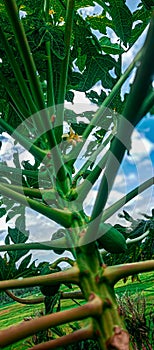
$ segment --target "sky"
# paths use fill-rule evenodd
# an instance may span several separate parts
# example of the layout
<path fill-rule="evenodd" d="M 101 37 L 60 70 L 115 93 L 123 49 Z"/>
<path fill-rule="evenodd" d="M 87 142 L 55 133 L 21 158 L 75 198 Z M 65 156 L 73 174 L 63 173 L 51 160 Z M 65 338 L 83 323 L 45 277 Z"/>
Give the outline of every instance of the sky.
<path fill-rule="evenodd" d="M 147 115 L 138 125 L 132 136 L 132 144 L 130 154 L 125 156 L 117 176 L 111 193 L 108 199 L 107 206 L 109 206 L 115 202 L 128 192 L 138 185 L 154 175 L 154 138 L 153 134 L 154 126 L 154 117 Z M 50 240 L 52 234 L 60 227 L 53 222 L 28 208 L 27 211 L 27 228 L 30 232 L 29 241 L 33 241 Z M 154 197 L 151 187 L 133 200 L 125 205 L 124 209 L 128 211 L 134 218 L 142 218 L 141 213 L 146 213 L 150 214 L 151 210 L 154 206 Z M 11 139 L 7 140 L 7 135 L 3 133 L 3 143 L 0 155 L 0 160 L 6 160 L 11 167 L 12 165 L 12 154 L 14 150 L 19 150 L 21 159 L 29 159 L 29 154 L 24 152 L 24 149 L 18 145 L 15 147 Z M 90 102 L 80 91 L 75 94 L 74 108 L 79 111 L 79 108 L 89 110 L 96 107 L 92 106 Z M 123 55 L 123 69 L 125 70 L 142 44 L 145 38 L 146 30 L 142 37 L 128 53 Z M 33 251 L 33 258 L 39 261 L 49 261 L 53 260 L 58 256 L 52 252 L 44 251 Z M 91 212 L 91 207 L 97 194 L 97 188 L 95 185 L 91 192 L 84 202 L 85 207 L 88 214 Z M 3 244 L 6 233 L 5 217 L 0 219 L 0 244 Z M 118 222 L 125 225 L 126 221 L 118 218 L 118 212 L 109 219 L 108 221 L 114 224 Z M 130 7 L 133 12 L 140 1 L 132 1 L 130 0 L 126 2 Z M 127 80 L 122 89 L 122 93 L 129 92 L 129 82 Z M 14 226 L 13 219 L 8 222 L 10 227 Z M 115 36 L 112 34 L 112 41 L 116 40 Z M 63 256 L 70 256 L 67 251 Z M 134 78 L 133 74 L 130 78 L 132 82 Z M 119 212 L 121 213 L 122 209 Z"/>

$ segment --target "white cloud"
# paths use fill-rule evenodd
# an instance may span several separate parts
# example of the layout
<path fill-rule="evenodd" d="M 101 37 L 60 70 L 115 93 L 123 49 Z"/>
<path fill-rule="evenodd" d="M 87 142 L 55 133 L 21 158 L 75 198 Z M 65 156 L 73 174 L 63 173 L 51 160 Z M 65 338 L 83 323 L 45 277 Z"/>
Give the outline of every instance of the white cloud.
<path fill-rule="evenodd" d="M 136 164 L 146 159 L 146 160 L 149 159 L 150 161 L 150 154 L 154 149 L 154 144 L 143 135 L 141 134 L 136 130 L 134 130 L 131 140 L 131 148 L 130 152 L 131 156 L 128 156 L 127 159 L 128 162 Z"/>
<path fill-rule="evenodd" d="M 129 173 L 127 176 L 127 180 L 130 182 L 134 182 L 135 179 L 136 181 L 136 177 L 135 173 L 131 172 L 133 173 Z"/>
<path fill-rule="evenodd" d="M 34 211 L 29 208 L 27 208 L 26 211 L 26 227 L 30 232 L 29 241 L 33 242 L 34 241 L 41 241 L 50 240 L 53 232 L 55 232 L 60 226 L 53 221 L 38 213 Z"/>
<path fill-rule="evenodd" d="M 88 208 L 92 208 L 94 204 L 97 194 L 97 190 L 96 189 L 92 189 L 88 194 L 84 201 L 84 205 L 85 209 Z"/>
<path fill-rule="evenodd" d="M 122 213 L 123 211 L 124 210 L 128 212 L 134 219 L 143 219 L 142 213 L 147 213 L 145 214 L 151 215 L 151 209 L 154 208 L 154 198 L 152 188 L 149 188 L 141 194 L 137 196 L 129 202 L 126 204 L 113 215 L 106 221 L 109 222 L 113 225 L 117 224 L 118 223 L 125 226 L 129 226 L 131 224 L 124 219 L 118 217 L 118 213 Z"/>
<path fill-rule="evenodd" d="M 140 0 L 136 0 L 134 1 L 130 0 L 126 0 L 126 4 L 130 9 L 131 11 L 135 11 L 136 10 L 138 5 L 140 2 Z"/>
<path fill-rule="evenodd" d="M 74 111 L 76 113 L 82 113 L 86 111 L 95 111 L 99 108 L 96 105 L 92 104 L 88 98 L 87 98 L 83 92 L 77 91 L 73 91 L 74 93 L 74 97 L 73 104 L 69 102 L 67 102 L 65 103 L 65 107 L 69 109 Z"/>
<path fill-rule="evenodd" d="M 120 186 L 121 188 L 125 188 L 126 186 L 126 177 L 123 171 L 122 172 L 122 168 L 121 167 L 117 175 L 115 180 L 114 187 L 118 187 Z"/>
<path fill-rule="evenodd" d="M 22 10 L 19 10 L 19 15 L 20 19 L 23 18 L 25 18 L 27 14 L 27 12 Z"/>
<path fill-rule="evenodd" d="M 0 218 L 0 231 L 5 230 L 6 230 L 7 225 L 5 221 L 6 221 L 6 215 L 4 215 L 4 216 Z"/>
<path fill-rule="evenodd" d="M 114 190 L 116 189 L 112 190 L 110 194 L 107 202 L 107 206 L 111 205 L 120 199 L 126 194 L 122 192 L 121 192 L 118 190 Z"/>

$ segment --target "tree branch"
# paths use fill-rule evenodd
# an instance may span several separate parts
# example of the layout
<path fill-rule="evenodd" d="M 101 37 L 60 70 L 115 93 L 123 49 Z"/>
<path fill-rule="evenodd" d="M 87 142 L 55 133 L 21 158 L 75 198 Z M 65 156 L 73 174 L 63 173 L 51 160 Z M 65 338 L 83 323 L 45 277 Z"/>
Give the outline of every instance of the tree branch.
<path fill-rule="evenodd" d="M 68 0 L 67 3 L 66 13 L 65 28 L 64 40 L 66 53 L 65 54 L 65 58 L 62 60 L 60 74 L 60 79 L 58 91 L 57 112 L 56 122 L 56 126 L 58 126 L 57 131 L 57 139 L 58 143 L 61 142 L 61 138 L 63 133 L 63 128 L 64 108 L 64 104 L 66 91 L 68 74 L 69 59 L 70 55 L 71 39 L 73 24 L 74 9 L 74 5 L 75 1 L 73 0 Z"/>
<path fill-rule="evenodd" d="M 0 119 L 0 125 L 5 132 L 6 132 L 17 141 L 35 157 L 39 160 L 42 161 L 45 159 L 46 159 L 47 153 L 46 151 L 42 150 L 38 147 L 34 145 L 31 141 L 23 136 L 21 132 L 20 134 L 19 132 L 16 128 L 16 130 L 11 126 L 6 121 L 1 118 Z"/>
<path fill-rule="evenodd" d="M 108 144 L 113 139 L 114 135 L 112 134 L 110 134 L 106 140 L 100 145 L 99 146 L 93 153 L 90 158 L 86 161 L 80 169 L 75 175 L 73 179 L 73 182 L 77 183 L 76 182 L 80 176 L 82 176 L 84 173 L 93 162 L 95 162 L 97 157 L 101 152 Z"/>
<path fill-rule="evenodd" d="M 56 222 L 65 227 L 70 227 L 72 222 L 72 214 L 71 212 L 67 210 L 63 210 L 55 208 L 52 208 L 35 200 L 25 196 L 12 190 L 4 185 L 0 184 L 0 190 L 1 194 L 5 195 L 6 197 L 11 198 L 27 207 L 29 207 Z"/>
<path fill-rule="evenodd" d="M 99 297 L 95 295 L 91 295 L 91 301 L 87 302 L 85 305 L 74 308 L 70 310 L 67 310 L 48 315 L 35 319 L 29 321 L 23 322 L 15 326 L 10 327 L 5 330 L 0 330 L 0 344 L 1 348 L 14 343 L 21 339 L 26 338 L 26 337 L 34 334 L 39 331 L 47 329 L 50 327 L 61 325 L 65 323 L 84 319 L 91 316 L 94 317 L 98 317 L 102 312 L 102 302 Z"/>
<path fill-rule="evenodd" d="M 14 191 L 18 193 L 25 194 L 25 196 L 31 197 L 34 198 L 42 199 L 42 195 L 45 194 L 49 193 L 53 195 L 55 198 L 55 202 L 53 199 L 53 203 L 57 202 L 56 201 L 56 192 L 53 188 L 47 189 L 41 189 L 41 190 L 37 188 L 32 188 L 21 186 L 9 184 L 0 182 L 0 184 L 1 184 L 8 188 L 8 189 L 12 189 Z"/>
<path fill-rule="evenodd" d="M 53 69 L 52 65 L 51 48 L 51 44 L 49 40 L 45 45 L 46 45 L 47 61 L 47 93 L 47 104 L 49 108 L 50 106 L 54 107 L 53 110 L 55 109 L 54 89 L 53 82 Z M 48 14 L 49 16 L 49 13 Z"/>
<path fill-rule="evenodd" d="M 23 243 L 12 244 L 4 245 L 0 245 L 0 252 L 4 251 L 8 251 L 25 250 L 34 250 L 32 249 L 39 250 L 53 250 L 56 248 L 58 248 L 58 250 L 62 250 L 63 251 L 64 249 L 69 250 L 70 248 L 71 247 L 67 247 L 67 240 L 64 238 L 66 237 L 63 237 L 56 240 L 46 241 L 39 242 Z"/>
<path fill-rule="evenodd" d="M 38 304 L 43 303 L 45 298 L 44 296 L 36 298 L 31 299 L 27 298 L 20 298 L 15 295 L 15 294 L 8 290 L 5 290 L 5 293 L 13 300 L 19 303 L 29 305 Z M 60 298 L 63 299 L 79 299 L 83 300 L 84 298 L 82 292 L 78 291 L 74 292 L 61 292 L 61 294 Z"/>
<path fill-rule="evenodd" d="M 69 265 L 74 266 L 75 265 L 75 261 L 67 257 L 61 257 L 59 258 L 51 264 L 50 263 L 50 267 L 54 269 L 55 268 L 56 268 L 59 263 L 63 262 L 67 262 Z"/>
<path fill-rule="evenodd" d="M 15 294 L 8 290 L 5 290 L 5 293 L 13 300 L 19 303 L 28 305 L 32 305 L 42 303 L 44 302 L 44 297 L 40 297 L 31 299 L 20 298 L 14 295 Z"/>
<path fill-rule="evenodd" d="M 148 260 L 146 261 L 138 262 L 125 264 L 123 265 L 110 266 L 105 269 L 103 277 L 107 279 L 107 280 L 112 286 L 114 285 L 121 279 L 128 276 L 144 272 L 149 272 L 154 270 L 154 260 Z"/>
<path fill-rule="evenodd" d="M 16 289 L 21 288 L 35 286 L 49 286 L 56 285 L 60 283 L 71 282 L 69 283 L 79 284 L 79 269 L 75 266 L 71 268 L 70 269 L 50 274 L 42 276 L 38 276 L 25 278 L 21 279 L 15 279 L 3 281 L 0 281 L 0 290 Z"/>
<path fill-rule="evenodd" d="M 37 350 L 56 349 L 60 347 L 63 347 L 67 345 L 77 343 L 83 340 L 89 339 L 93 339 L 94 335 L 94 331 L 92 325 L 90 325 L 85 328 L 80 329 L 72 333 L 61 337 L 50 341 L 39 344 L 31 348 L 29 348 L 29 350 L 33 350 L 31 349 Z"/>
<path fill-rule="evenodd" d="M 128 202 L 132 199 L 133 199 L 138 195 L 154 184 L 154 177 L 151 177 L 151 178 L 147 180 L 140 185 L 135 188 L 132 190 L 127 194 L 113 204 L 105 210 L 102 216 L 102 220 L 103 222 L 107 220 L 109 218 L 117 211 L 121 208 Z"/>
<path fill-rule="evenodd" d="M 147 231 L 142 234 L 142 235 L 137 237 L 133 239 L 128 238 L 126 239 L 126 243 L 129 244 L 137 242 L 143 240 L 143 237 L 144 239 L 147 235 L 148 237 L 149 231 L 148 229 Z"/>

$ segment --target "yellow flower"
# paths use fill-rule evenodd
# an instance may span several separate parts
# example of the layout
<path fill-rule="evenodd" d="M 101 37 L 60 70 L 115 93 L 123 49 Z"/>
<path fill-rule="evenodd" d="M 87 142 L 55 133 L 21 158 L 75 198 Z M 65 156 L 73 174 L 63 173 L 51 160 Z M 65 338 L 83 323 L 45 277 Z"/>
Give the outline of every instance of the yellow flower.
<path fill-rule="evenodd" d="M 50 11 L 49 9 L 49 15 L 52 15 L 56 13 L 52 8 Z"/>
<path fill-rule="evenodd" d="M 59 20 L 59 22 L 64 22 L 64 18 L 62 17 L 60 17 Z"/>

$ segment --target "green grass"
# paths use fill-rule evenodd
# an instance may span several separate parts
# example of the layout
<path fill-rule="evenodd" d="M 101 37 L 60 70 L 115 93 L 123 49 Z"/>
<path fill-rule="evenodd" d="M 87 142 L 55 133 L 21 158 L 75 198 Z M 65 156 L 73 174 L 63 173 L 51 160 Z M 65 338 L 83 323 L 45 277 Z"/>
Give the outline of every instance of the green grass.
<path fill-rule="evenodd" d="M 141 281 L 142 282 L 137 282 L 139 281 L 132 282 L 131 277 L 128 278 L 126 283 L 123 282 L 123 280 L 120 280 L 116 285 L 116 292 L 121 293 L 122 293 L 127 290 L 132 294 L 136 293 L 136 291 L 141 291 L 145 293 L 143 294 L 147 294 L 150 290 L 154 295 L 154 273 L 152 272 L 148 272 L 150 273 L 140 274 L 139 273 L 139 277 Z"/>
<path fill-rule="evenodd" d="M 154 300 L 154 273 L 152 272 L 148 272 L 150 273 L 140 274 L 139 273 L 139 277 L 141 281 L 142 282 L 137 282 L 139 281 L 132 282 L 131 278 L 130 276 L 125 284 L 123 281 L 119 281 L 116 285 L 116 289 L 115 290 L 118 295 L 121 296 L 125 293 L 133 296 L 134 295 L 139 294 L 145 297 L 146 297 L 147 305 L 147 313 L 151 310 L 151 306 L 153 310 Z"/>
<path fill-rule="evenodd" d="M 154 303 L 154 273 L 150 272 L 151 273 L 147 273 L 139 275 L 141 282 L 132 282 L 131 278 L 128 278 L 127 282 L 119 281 L 116 285 L 115 292 L 120 296 L 127 292 L 130 295 L 134 295 L 141 294 L 145 296 L 147 301 L 147 314 L 151 310 Z M 4 329 L 12 325 L 18 324 L 18 323 L 22 322 L 25 317 L 30 317 L 30 316 L 34 317 L 34 316 L 38 310 L 44 310 L 44 304 L 34 305 L 25 305 L 14 302 L 11 303 L 4 306 L 0 307 L 0 329 Z M 25 344 L 27 340 L 23 340 L 13 345 L 11 345 L 5 348 L 7 350 L 27 350 L 28 346 Z M 71 307 L 75 307 L 77 306 L 75 302 L 71 300 L 61 300 L 61 310 L 67 309 Z M 77 303 L 82 304 L 83 302 L 78 299 Z M 66 287 L 62 288 L 67 291 Z"/>
<path fill-rule="evenodd" d="M 44 308 L 44 304 L 34 305 L 25 305 L 14 302 L 10 304 L 7 304 L 4 306 L 0 308 L 0 329 L 4 329 L 12 325 L 18 324 L 19 323 L 23 321 L 25 317 L 28 317 L 34 315 L 35 311 L 39 310 Z M 25 345 L 23 344 L 27 341 L 26 340 L 22 340 L 22 341 L 16 343 L 16 344 L 10 345 L 4 349 L 8 350 L 26 350 L 28 349 L 27 345 Z"/>

